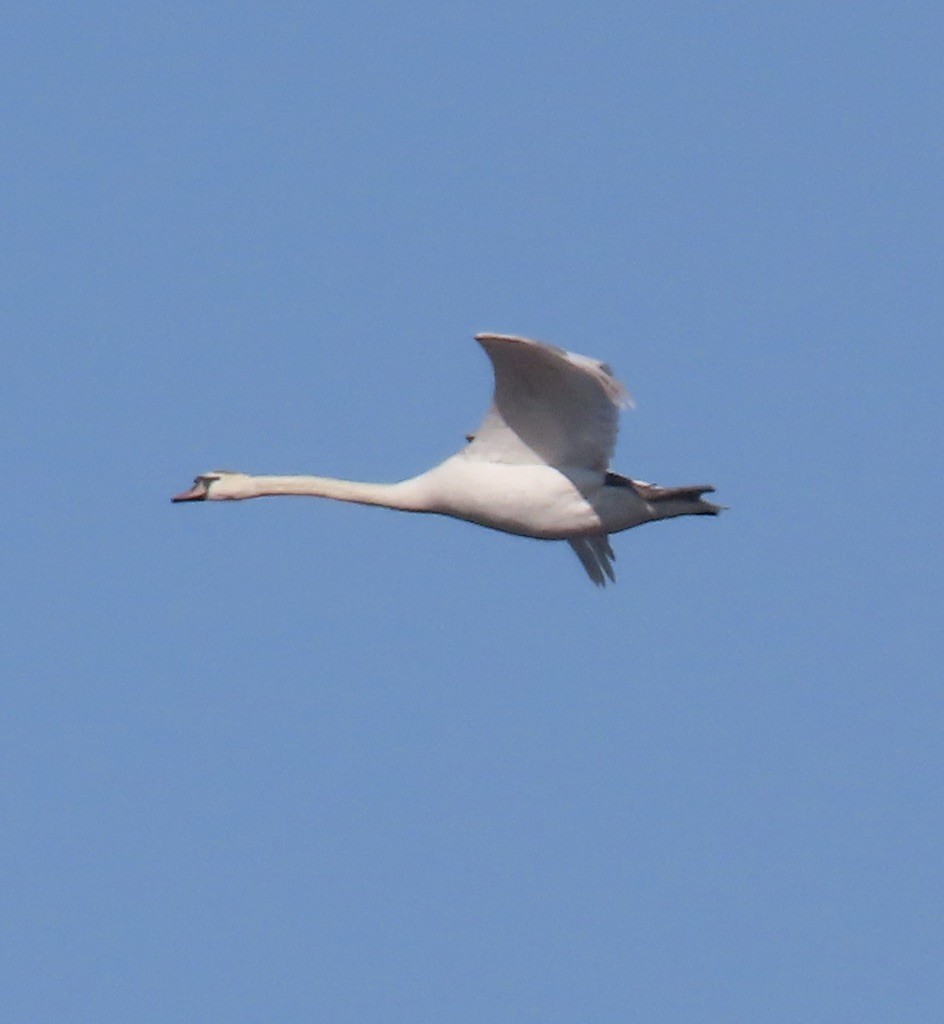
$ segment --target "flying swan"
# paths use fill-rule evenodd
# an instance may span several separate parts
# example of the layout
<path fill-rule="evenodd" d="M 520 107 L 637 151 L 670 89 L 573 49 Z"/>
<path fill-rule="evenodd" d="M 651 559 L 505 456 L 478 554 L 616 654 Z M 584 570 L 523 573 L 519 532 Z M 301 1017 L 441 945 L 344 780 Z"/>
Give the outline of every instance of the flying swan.
<path fill-rule="evenodd" d="M 416 477 L 394 484 L 364 483 L 311 476 L 255 476 L 229 471 L 215 471 L 198 475 L 191 489 L 173 497 L 171 501 L 236 500 L 278 495 L 315 496 L 406 511 L 443 514 L 508 533 L 540 539 L 568 541 L 592 581 L 600 587 L 615 579 L 609 535 L 649 522 L 684 515 L 716 515 L 723 507 L 702 499 L 715 488 L 703 485 L 664 488 L 613 473 L 608 468 L 616 441 L 619 407 L 631 404 L 629 396 L 604 363 L 526 338 L 485 333 L 475 336 L 492 361 L 495 380 L 493 403 L 467 446 L 441 464 Z"/>

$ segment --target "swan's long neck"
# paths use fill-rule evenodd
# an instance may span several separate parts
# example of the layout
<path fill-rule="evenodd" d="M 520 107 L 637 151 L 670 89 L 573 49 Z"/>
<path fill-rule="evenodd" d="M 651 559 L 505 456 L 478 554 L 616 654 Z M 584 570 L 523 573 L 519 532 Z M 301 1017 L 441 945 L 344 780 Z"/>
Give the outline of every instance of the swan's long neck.
<path fill-rule="evenodd" d="M 354 503 L 379 506 L 406 511 L 428 511 L 424 491 L 416 478 L 392 484 L 359 482 L 312 476 L 296 475 L 286 476 L 267 475 L 249 477 L 245 497 L 256 497 L 282 495 L 314 496 Z"/>

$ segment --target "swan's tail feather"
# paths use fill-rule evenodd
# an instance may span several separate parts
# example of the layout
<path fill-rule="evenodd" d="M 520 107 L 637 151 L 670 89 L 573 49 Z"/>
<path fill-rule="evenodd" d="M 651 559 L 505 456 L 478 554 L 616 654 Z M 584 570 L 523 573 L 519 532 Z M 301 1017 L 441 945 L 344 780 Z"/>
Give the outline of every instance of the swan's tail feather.
<path fill-rule="evenodd" d="M 607 580 L 614 583 L 616 578 L 612 563 L 615 559 L 615 554 L 606 535 L 570 539 L 569 542 L 588 575 L 595 585 L 602 587 L 606 585 Z"/>

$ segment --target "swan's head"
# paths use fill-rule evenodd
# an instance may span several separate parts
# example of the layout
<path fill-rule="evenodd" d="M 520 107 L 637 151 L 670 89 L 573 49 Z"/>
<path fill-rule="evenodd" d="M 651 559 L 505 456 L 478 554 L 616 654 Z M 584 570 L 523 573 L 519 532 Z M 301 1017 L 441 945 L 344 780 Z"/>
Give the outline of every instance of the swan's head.
<path fill-rule="evenodd" d="M 251 477 L 245 474 L 226 470 L 216 470 L 197 476 L 191 489 L 173 496 L 172 503 L 209 500 L 237 500 L 252 496 Z"/>

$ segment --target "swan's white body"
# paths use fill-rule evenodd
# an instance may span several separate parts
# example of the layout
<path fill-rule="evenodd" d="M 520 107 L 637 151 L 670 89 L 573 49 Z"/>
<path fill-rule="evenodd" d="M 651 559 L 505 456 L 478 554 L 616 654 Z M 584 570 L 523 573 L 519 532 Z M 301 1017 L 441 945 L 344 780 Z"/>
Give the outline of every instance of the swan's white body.
<path fill-rule="evenodd" d="M 548 540 L 568 540 L 593 581 L 599 585 L 615 578 L 608 535 L 651 521 L 687 514 L 716 514 L 721 507 L 701 499 L 713 487 L 660 488 L 607 471 L 616 440 L 619 408 L 630 400 L 605 364 L 524 338 L 485 334 L 476 336 L 494 363 L 495 397 L 482 424 L 465 449 L 420 476 L 394 484 L 361 483 L 310 476 L 259 476 L 219 471 L 198 476 L 192 489 L 174 497 L 173 501 L 236 500 L 273 495 L 307 495 L 409 511 L 444 514 L 508 533 Z"/>

